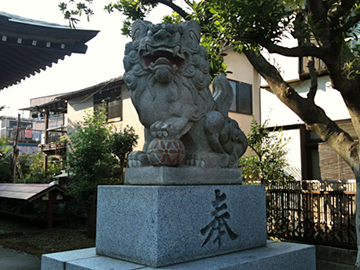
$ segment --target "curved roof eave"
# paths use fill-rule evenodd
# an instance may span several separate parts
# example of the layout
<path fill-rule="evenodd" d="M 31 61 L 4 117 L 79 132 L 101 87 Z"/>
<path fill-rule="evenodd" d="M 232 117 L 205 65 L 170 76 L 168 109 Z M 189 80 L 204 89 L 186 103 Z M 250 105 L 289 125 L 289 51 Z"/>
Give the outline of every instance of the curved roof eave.
<path fill-rule="evenodd" d="M 67 54 L 68 57 L 73 53 L 86 53 L 87 47 L 86 43 L 97 35 L 100 31 L 96 30 L 72 29 L 70 27 L 46 22 L 29 19 L 3 12 L 0 12 L 0 90 L 18 83 L 22 80 L 51 66 L 59 60 L 63 60 Z"/>

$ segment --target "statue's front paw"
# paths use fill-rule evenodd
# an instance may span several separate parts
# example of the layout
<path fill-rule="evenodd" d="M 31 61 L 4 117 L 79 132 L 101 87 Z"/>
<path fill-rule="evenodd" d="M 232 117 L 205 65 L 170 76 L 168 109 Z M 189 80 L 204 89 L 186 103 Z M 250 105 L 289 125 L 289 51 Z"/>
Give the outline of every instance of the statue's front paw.
<path fill-rule="evenodd" d="M 150 129 L 151 135 L 155 138 L 161 138 L 176 137 L 177 133 L 178 133 L 173 125 L 162 121 L 158 121 L 151 125 Z"/>
<path fill-rule="evenodd" d="M 194 166 L 199 167 L 206 168 L 206 162 L 204 158 L 200 155 L 192 155 L 188 157 L 186 161 L 186 165 L 190 166 Z"/>
<path fill-rule="evenodd" d="M 140 151 L 136 151 L 131 153 L 130 154 L 128 157 L 128 167 L 136 167 L 149 166 L 150 164 L 146 152 Z"/>

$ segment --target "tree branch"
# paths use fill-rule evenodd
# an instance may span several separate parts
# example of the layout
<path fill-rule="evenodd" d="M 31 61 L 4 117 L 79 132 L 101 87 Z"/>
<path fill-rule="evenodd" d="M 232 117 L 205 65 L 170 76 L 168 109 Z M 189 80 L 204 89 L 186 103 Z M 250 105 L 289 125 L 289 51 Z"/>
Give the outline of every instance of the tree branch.
<path fill-rule="evenodd" d="M 317 106 L 309 99 L 301 97 L 289 84 L 285 82 L 275 67 L 270 64 L 261 54 L 256 54 L 254 51 L 246 50 L 244 52 L 250 62 L 256 70 L 268 83 L 272 92 L 288 107 L 300 117 L 305 123 L 308 129 L 317 133 L 323 141 L 327 143 L 351 166 L 359 160 L 354 160 L 354 155 L 351 154 L 349 150 L 352 146 L 354 141 L 348 133 L 343 130 L 325 114 L 324 110 Z"/>
<path fill-rule="evenodd" d="M 172 1 L 168 0 L 147 0 L 143 2 L 151 4 L 156 3 L 160 3 L 171 8 L 173 11 L 177 12 L 180 16 L 186 20 L 188 20 L 190 15 L 184 10 L 179 6 L 173 3 Z"/>
<path fill-rule="evenodd" d="M 315 27 L 313 34 L 314 34 L 316 39 L 320 39 L 322 44 L 327 45 L 330 40 L 330 33 L 329 24 L 327 16 L 328 16 L 328 12 L 329 6 L 328 8 L 327 3 L 322 0 L 308 0 L 306 1 L 307 7 L 307 13 L 312 16 L 311 17 Z"/>
<path fill-rule="evenodd" d="M 314 57 L 309 57 L 308 66 L 310 77 L 310 89 L 307 95 L 308 99 L 312 100 L 313 103 L 314 101 L 318 86 L 317 79 L 317 74 L 315 68 L 314 61 L 315 61 Z"/>
<path fill-rule="evenodd" d="M 269 53 L 276 53 L 285 56 L 292 57 L 296 57 L 313 56 L 320 59 L 324 60 L 324 62 L 331 61 L 331 59 L 329 59 L 329 55 L 326 48 L 318 47 L 312 44 L 310 45 L 302 45 L 295 47 L 290 48 L 281 46 L 271 43 L 269 43 L 261 42 L 260 45 L 267 49 Z"/>
<path fill-rule="evenodd" d="M 326 57 L 327 55 L 327 49 L 313 45 L 302 45 L 295 47 L 290 48 L 281 46 L 268 42 L 260 42 L 258 43 L 269 51 L 269 53 L 276 53 L 284 56 L 293 57 L 315 56 L 316 57 L 322 59 Z"/>
<path fill-rule="evenodd" d="M 308 10 L 312 15 L 313 20 L 319 22 L 321 21 L 326 22 L 327 12 L 328 11 L 324 3 L 324 1 L 320 0 L 307 0 L 306 3 Z"/>
<path fill-rule="evenodd" d="M 348 0 L 346 1 L 341 1 L 341 3 L 340 5 L 336 5 L 328 14 L 329 18 L 337 20 L 342 17 L 351 10 L 354 5 L 357 1 L 355 0 Z"/>

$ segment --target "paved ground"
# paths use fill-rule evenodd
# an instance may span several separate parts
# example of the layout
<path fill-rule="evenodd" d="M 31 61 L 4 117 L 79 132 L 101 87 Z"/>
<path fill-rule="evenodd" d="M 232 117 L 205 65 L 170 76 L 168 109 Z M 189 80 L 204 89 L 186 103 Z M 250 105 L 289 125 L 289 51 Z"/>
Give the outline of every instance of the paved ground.
<path fill-rule="evenodd" d="M 18 252 L 13 250 L 7 249 L 0 247 L 0 269 L 3 270 L 40 270 L 41 266 L 41 260 L 37 257 L 30 255 Z"/>

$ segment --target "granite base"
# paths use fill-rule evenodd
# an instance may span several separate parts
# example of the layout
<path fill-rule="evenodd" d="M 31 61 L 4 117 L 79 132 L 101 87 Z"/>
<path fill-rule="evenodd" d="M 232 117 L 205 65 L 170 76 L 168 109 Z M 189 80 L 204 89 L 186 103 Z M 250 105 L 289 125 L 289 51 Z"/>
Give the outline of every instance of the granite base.
<path fill-rule="evenodd" d="M 157 267 L 224 254 L 258 247 L 265 246 L 267 237 L 266 228 L 266 214 L 265 191 L 263 186 L 237 185 L 154 186 L 99 186 L 98 191 L 98 208 L 96 250 L 97 254 L 132 262 L 153 267 Z"/>
<path fill-rule="evenodd" d="M 42 255 L 42 265 L 41 270 L 133 270 L 137 269 L 146 270 L 156 269 L 167 270 L 234 270 L 238 269 L 251 270 L 315 270 L 316 266 L 315 247 L 308 245 L 268 241 L 267 246 L 259 248 L 223 255 L 213 257 L 159 268 L 153 268 L 121 260 L 97 255 L 95 248 Z"/>

